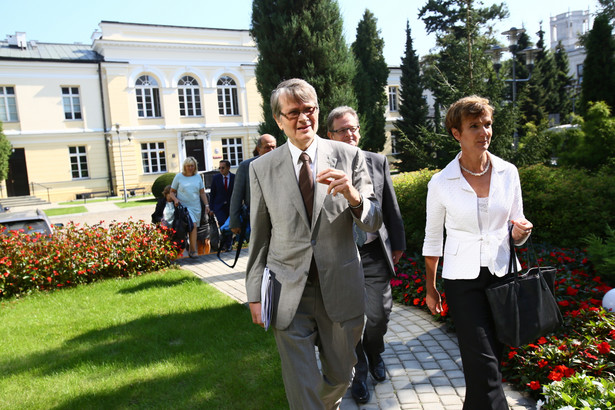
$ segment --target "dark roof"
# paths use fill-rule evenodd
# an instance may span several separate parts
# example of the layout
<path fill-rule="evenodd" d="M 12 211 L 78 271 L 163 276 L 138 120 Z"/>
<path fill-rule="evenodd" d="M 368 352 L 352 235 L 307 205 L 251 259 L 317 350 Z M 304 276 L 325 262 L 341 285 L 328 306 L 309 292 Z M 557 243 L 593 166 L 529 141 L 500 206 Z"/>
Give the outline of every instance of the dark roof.
<path fill-rule="evenodd" d="M 105 60 L 102 56 L 93 50 L 91 46 L 80 44 L 65 44 L 43 43 L 28 41 L 26 49 L 15 46 L 9 46 L 8 41 L 0 41 L 0 59 L 53 61 L 64 62 L 97 62 Z"/>

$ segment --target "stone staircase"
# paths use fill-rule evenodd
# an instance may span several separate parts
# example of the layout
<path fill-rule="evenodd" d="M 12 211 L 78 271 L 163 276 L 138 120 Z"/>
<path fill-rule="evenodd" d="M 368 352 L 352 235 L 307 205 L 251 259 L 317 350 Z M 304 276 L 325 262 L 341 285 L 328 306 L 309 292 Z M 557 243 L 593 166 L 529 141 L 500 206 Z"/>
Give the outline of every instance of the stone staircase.
<path fill-rule="evenodd" d="M 38 197 L 34 196 L 12 196 L 14 197 L 0 198 L 0 207 L 4 208 L 5 207 L 13 208 L 29 206 L 45 205 L 50 203 Z"/>

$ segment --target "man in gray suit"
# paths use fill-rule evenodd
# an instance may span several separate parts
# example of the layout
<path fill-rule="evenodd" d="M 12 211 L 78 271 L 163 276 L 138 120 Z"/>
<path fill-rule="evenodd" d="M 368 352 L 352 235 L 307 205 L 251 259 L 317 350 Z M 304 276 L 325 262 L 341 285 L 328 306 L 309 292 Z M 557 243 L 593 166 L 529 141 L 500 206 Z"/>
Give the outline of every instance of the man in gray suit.
<path fill-rule="evenodd" d="M 353 223 L 365 231 L 374 232 L 382 225 L 382 215 L 375 197 L 362 152 L 355 147 L 317 137 L 319 106 L 314 88 L 304 80 L 293 79 L 281 82 L 271 95 L 271 106 L 274 118 L 289 141 L 250 165 L 251 213 L 251 242 L 246 277 L 246 290 L 253 322 L 262 326 L 261 307 L 261 284 L 264 268 L 268 268 L 274 279 L 274 310 L 272 316 L 272 327 L 281 359 L 284 384 L 291 409 L 336 409 L 351 382 L 353 367 L 356 362 L 355 347 L 361 336 L 365 303 L 363 277 L 359 254 L 353 238 Z M 315 347 L 319 350 L 322 373 L 318 370 Z"/>
<path fill-rule="evenodd" d="M 356 349 L 358 360 L 351 389 L 352 396 L 359 403 L 367 403 L 371 397 L 366 383 L 368 368 L 374 379 L 379 382 L 386 380 L 386 369 L 381 354 L 384 350 L 384 339 L 392 306 L 392 295 L 390 279 L 395 276 L 394 266 L 399 260 L 406 247 L 405 235 L 403 222 L 390 175 L 388 161 L 384 155 L 363 151 L 376 196 L 382 209 L 383 225 L 376 233 L 368 233 L 359 245 L 359 249 L 365 276 L 366 298 L 366 322 L 362 340 L 358 343 Z M 328 135 L 330 139 L 357 146 L 360 138 L 358 114 L 351 107 L 343 106 L 334 109 L 327 118 Z"/>
<path fill-rule="evenodd" d="M 236 172 L 235 181 L 230 203 L 230 220 L 229 224 L 231 231 L 235 234 L 241 233 L 241 217 L 242 208 L 245 204 L 249 212 L 250 197 L 249 178 L 249 164 L 256 159 L 265 154 L 275 149 L 277 145 L 276 138 L 269 134 L 264 134 L 258 138 L 256 148 L 257 156 L 241 162 Z"/>

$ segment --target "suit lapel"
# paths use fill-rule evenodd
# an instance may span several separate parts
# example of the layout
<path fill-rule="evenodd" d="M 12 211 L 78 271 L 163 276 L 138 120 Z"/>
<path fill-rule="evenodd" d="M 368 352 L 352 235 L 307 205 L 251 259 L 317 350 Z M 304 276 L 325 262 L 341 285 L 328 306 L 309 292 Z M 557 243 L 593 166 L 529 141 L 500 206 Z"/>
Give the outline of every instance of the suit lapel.
<path fill-rule="evenodd" d="M 289 192 L 289 200 L 296 210 L 302 220 L 309 229 L 309 224 L 307 215 L 300 190 L 298 184 L 295 170 L 291 155 L 288 146 L 289 142 L 285 143 L 287 144 L 277 149 L 285 151 L 280 153 L 278 166 L 281 172 L 280 174 L 282 177 L 278 180 L 274 179 L 269 182 L 273 184 L 282 184 L 283 188 L 283 192 Z"/>

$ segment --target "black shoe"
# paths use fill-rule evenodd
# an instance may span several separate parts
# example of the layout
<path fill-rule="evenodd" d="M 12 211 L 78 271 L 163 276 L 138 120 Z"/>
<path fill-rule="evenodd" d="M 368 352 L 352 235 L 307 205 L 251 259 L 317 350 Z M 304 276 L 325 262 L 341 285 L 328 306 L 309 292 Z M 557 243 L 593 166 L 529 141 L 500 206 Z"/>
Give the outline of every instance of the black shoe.
<path fill-rule="evenodd" d="M 386 378 L 386 367 L 384 361 L 379 355 L 378 358 L 373 364 L 370 360 L 369 366 L 369 370 L 372 376 L 375 380 L 379 382 L 383 382 Z"/>
<path fill-rule="evenodd" d="M 354 379 L 352 383 L 351 389 L 351 393 L 354 400 L 358 403 L 364 404 L 370 401 L 370 394 L 369 390 L 365 381 Z"/>

